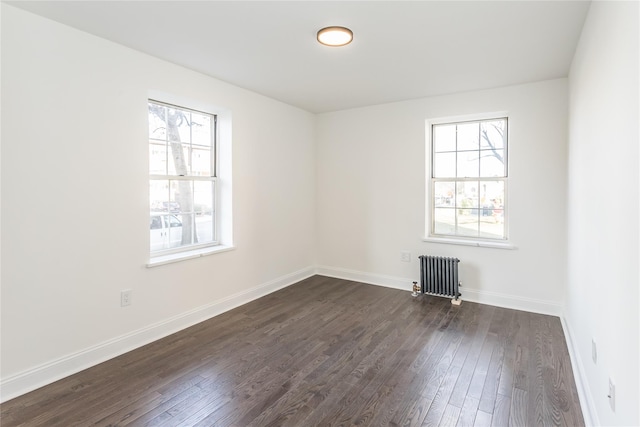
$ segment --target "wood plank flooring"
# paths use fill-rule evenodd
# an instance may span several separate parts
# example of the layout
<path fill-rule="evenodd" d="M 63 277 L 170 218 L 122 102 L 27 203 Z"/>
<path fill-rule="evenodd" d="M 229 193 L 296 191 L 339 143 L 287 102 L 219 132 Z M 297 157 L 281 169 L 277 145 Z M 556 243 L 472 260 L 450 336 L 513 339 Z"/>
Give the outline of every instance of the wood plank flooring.
<path fill-rule="evenodd" d="M 457 308 L 448 299 L 429 296 L 411 297 L 408 292 L 320 276 L 315 276 L 141 348 L 0 405 L 1 426 L 229 426 L 233 427 L 304 426 L 584 426 L 565 340 L 558 318 L 466 302 Z"/>

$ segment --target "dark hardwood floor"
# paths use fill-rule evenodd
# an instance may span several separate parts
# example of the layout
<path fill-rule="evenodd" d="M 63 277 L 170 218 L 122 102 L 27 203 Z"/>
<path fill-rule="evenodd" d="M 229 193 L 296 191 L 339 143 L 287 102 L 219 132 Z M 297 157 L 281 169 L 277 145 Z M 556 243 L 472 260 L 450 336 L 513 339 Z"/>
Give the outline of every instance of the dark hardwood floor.
<path fill-rule="evenodd" d="M 448 299 L 428 296 L 412 298 L 408 292 L 319 276 L 315 276 L 168 337 L 0 405 L 2 426 L 261 426 L 491 426 L 584 426 L 563 331 L 558 318 L 466 302 L 454 307 Z"/>

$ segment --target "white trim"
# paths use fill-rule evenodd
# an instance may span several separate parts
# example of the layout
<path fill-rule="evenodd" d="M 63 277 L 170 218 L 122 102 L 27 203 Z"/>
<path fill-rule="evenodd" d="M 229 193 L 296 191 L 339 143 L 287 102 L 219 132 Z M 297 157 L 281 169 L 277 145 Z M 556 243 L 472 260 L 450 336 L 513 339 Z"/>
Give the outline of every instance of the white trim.
<path fill-rule="evenodd" d="M 472 289 L 462 286 L 459 291 L 462 295 L 461 299 L 468 301 L 500 307 L 559 317 L 562 313 L 562 305 L 558 302 L 547 300 L 543 300 L 534 298 L 524 297 L 496 292 L 482 290 Z"/>
<path fill-rule="evenodd" d="M 471 122 L 495 119 L 498 118 L 509 118 L 509 110 L 504 110 L 502 111 L 491 112 L 483 113 L 478 113 L 463 115 L 449 116 L 434 118 L 425 119 L 429 126 L 434 125 L 454 123 L 463 122 Z"/>
<path fill-rule="evenodd" d="M 582 412 L 586 427 L 601 425 L 595 408 L 595 404 L 585 372 L 584 366 L 578 352 L 576 350 L 578 347 L 574 339 L 574 335 L 569 323 L 566 318 L 566 312 L 560 318 L 565 337 L 573 371 L 573 376 L 575 381 Z"/>
<path fill-rule="evenodd" d="M 470 246 L 490 248 L 514 250 L 518 247 L 506 241 L 503 242 L 495 241 L 496 242 L 477 240 L 469 240 L 453 238 L 437 237 L 423 237 L 422 241 L 432 243 L 449 244 Z"/>
<path fill-rule="evenodd" d="M 152 257 L 146 265 L 149 268 L 190 259 L 197 258 L 217 253 L 235 250 L 234 246 L 217 245 L 175 253 Z"/>
<path fill-rule="evenodd" d="M 562 313 L 562 305 L 556 302 L 547 300 L 543 300 L 487 291 L 471 289 L 466 287 L 461 287 L 462 300 L 513 309 L 548 315 L 560 316 Z M 388 276 L 335 267 L 323 266 L 318 266 L 316 269 L 317 274 L 332 277 L 392 288 L 410 291 L 413 283 L 416 279 Z"/>
<path fill-rule="evenodd" d="M 369 273 L 353 270 L 335 267 L 323 266 L 316 266 L 316 273 L 320 275 L 369 284 L 374 285 L 409 291 L 412 291 L 412 279 L 402 278 Z"/>
<path fill-rule="evenodd" d="M 109 340 L 5 378 L 0 381 L 0 402 L 6 401 L 103 362 L 206 320 L 314 275 L 316 270 L 312 267 L 308 267 L 259 285 L 167 319 Z"/>

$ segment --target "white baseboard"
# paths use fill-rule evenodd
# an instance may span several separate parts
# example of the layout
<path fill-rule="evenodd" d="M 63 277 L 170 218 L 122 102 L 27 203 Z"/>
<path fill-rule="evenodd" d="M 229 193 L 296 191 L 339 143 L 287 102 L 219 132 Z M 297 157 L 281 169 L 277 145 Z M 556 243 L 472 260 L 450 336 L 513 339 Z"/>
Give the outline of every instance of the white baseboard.
<path fill-rule="evenodd" d="M 576 350 L 577 345 L 569 323 L 566 319 L 564 312 L 560 317 L 572 365 L 574 377 L 582 411 L 586 427 L 593 426 L 600 426 L 599 418 L 595 410 L 595 403 L 587 381 L 583 363 L 581 358 Z"/>
<path fill-rule="evenodd" d="M 121 336 L 112 339 L 58 359 L 54 360 L 0 380 L 0 403 L 11 399 L 98 364 L 213 317 L 309 277 L 315 275 L 315 268 L 309 267 L 286 275 L 211 303 Z"/>
<path fill-rule="evenodd" d="M 488 291 L 471 289 L 466 287 L 461 287 L 460 290 L 463 300 L 495 306 L 548 315 L 556 316 L 560 317 L 562 313 L 562 305 L 556 302 L 512 295 Z"/>
<path fill-rule="evenodd" d="M 471 289 L 466 287 L 461 287 L 462 300 L 513 309 L 537 313 L 557 316 L 561 316 L 562 312 L 562 305 L 556 302 L 523 297 L 487 291 Z M 413 279 L 388 276 L 340 268 L 324 266 L 318 266 L 316 269 L 317 274 L 332 277 L 410 291 L 412 288 Z"/>
<path fill-rule="evenodd" d="M 412 289 L 412 279 L 402 278 L 382 275 L 335 267 L 321 266 L 316 266 L 316 273 L 320 275 L 369 284 L 387 287 L 397 289 L 411 291 Z"/>

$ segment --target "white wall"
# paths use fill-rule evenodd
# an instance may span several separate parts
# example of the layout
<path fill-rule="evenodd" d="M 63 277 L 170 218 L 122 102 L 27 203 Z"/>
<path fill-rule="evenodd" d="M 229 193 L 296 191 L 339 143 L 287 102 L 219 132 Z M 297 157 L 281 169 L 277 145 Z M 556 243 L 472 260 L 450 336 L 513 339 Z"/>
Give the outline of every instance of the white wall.
<path fill-rule="evenodd" d="M 315 116 L 300 110 L 2 4 L 1 135 L 1 269 L 2 400 L 42 384 L 311 274 L 317 262 L 319 272 L 408 289 L 417 276 L 417 255 L 429 253 L 460 257 L 465 299 L 558 314 L 566 303 L 566 319 L 586 394 L 597 418 L 605 425 L 637 425 L 638 380 L 638 100 L 638 4 L 595 2 L 589 15 L 568 83 L 566 79 L 375 106 Z M 233 117 L 233 179 L 234 251 L 149 269 L 144 266 L 148 258 L 146 103 L 150 90 L 227 109 Z M 510 117 L 510 237 L 517 250 L 478 248 L 424 242 L 425 119 L 507 110 Z M 616 380 L 618 404 L 615 414 L 609 411 L 603 389 L 609 376 Z M 133 288 L 133 306 L 119 308 L 120 289 Z M 590 337 L 599 341 L 599 365 L 590 363 Z M 399 262 L 402 250 L 412 251 L 412 263 Z"/>
<path fill-rule="evenodd" d="M 566 269 L 565 221 L 567 90 L 566 78 L 532 84 L 429 98 L 323 114 L 318 118 L 317 175 L 318 189 L 317 214 L 318 263 L 326 274 L 356 278 L 409 289 L 413 280 L 417 280 L 419 270 L 417 256 L 423 254 L 454 256 L 460 259 L 463 298 L 559 315 L 564 296 Z M 425 119 L 499 111 L 508 111 L 510 120 L 509 178 L 510 240 L 518 249 L 508 250 L 423 242 L 425 218 Z M 412 251 L 412 263 L 400 261 L 401 250 Z"/>
<path fill-rule="evenodd" d="M 2 3 L 2 226 L 2 361 L 3 399 L 99 360 L 228 307 L 313 273 L 315 240 L 315 117 L 311 114 L 28 13 Z M 202 104 L 219 106 L 230 110 L 233 120 L 233 177 L 234 251 L 148 269 L 148 161 L 146 107 L 149 91 L 161 91 Z M 133 306 L 120 308 L 120 289 L 133 289 Z"/>
<path fill-rule="evenodd" d="M 640 395 L 638 378 L 640 332 L 638 327 L 639 247 L 639 155 L 638 102 L 640 70 L 638 64 L 638 2 L 594 2 L 591 6 L 569 76 L 570 102 L 568 195 L 568 288 L 566 316 L 587 402 L 594 421 L 606 425 L 640 425 Z M 615 413 L 609 408 L 607 396 L 609 376 L 615 382 L 617 399 Z M 596 338 L 598 350 L 597 365 L 591 361 L 591 338 Z"/>

